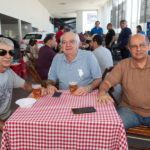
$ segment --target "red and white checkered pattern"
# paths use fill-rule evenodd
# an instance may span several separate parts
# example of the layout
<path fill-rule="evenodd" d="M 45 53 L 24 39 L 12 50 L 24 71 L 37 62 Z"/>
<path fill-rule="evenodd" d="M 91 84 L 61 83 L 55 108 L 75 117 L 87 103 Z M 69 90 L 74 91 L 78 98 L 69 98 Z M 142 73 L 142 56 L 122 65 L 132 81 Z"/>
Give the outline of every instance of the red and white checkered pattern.
<path fill-rule="evenodd" d="M 128 148 L 127 144 L 126 135 L 122 122 L 117 113 L 112 103 L 108 104 L 109 105 L 100 104 L 96 102 L 97 95 L 97 91 L 92 92 L 86 96 L 76 96 L 70 95 L 69 91 L 62 91 L 63 93 L 60 98 L 55 98 L 48 96 L 43 97 L 37 100 L 37 101 L 32 108 L 18 108 L 16 111 L 9 119 L 6 123 L 3 132 L 1 147 L 1 150 L 10 149 L 15 150 L 30 149 L 34 150 L 45 149 L 55 149 L 57 150 L 64 149 L 73 150 L 71 149 L 80 150 L 78 149 L 87 150 L 127 150 Z M 74 115 L 70 109 L 78 107 L 85 107 L 88 106 L 93 106 L 96 108 L 96 112 L 92 113 Z"/>

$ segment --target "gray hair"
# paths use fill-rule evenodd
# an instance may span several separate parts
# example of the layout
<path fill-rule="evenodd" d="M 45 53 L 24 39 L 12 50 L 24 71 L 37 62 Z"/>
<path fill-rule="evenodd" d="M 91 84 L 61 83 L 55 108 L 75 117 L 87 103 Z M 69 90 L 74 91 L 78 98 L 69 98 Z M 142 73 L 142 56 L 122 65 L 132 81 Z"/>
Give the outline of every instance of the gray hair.
<path fill-rule="evenodd" d="M 12 49 L 14 49 L 14 45 L 13 42 L 9 39 L 8 38 L 0 37 L 0 45 L 4 45 L 12 47 Z"/>
<path fill-rule="evenodd" d="M 75 38 L 77 45 L 78 49 L 79 48 L 80 40 L 79 35 L 77 33 L 69 32 L 75 34 Z M 68 32 L 64 33 L 60 38 L 61 48 L 62 46 L 62 41 L 63 37 L 66 33 L 70 33 Z"/>

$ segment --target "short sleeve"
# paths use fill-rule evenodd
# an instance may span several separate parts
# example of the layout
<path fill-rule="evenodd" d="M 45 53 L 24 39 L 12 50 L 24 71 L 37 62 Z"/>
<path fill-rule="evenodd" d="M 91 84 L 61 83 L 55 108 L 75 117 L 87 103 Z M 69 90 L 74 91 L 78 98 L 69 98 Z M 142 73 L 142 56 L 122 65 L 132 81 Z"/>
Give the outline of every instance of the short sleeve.
<path fill-rule="evenodd" d="M 90 67 L 91 72 L 93 79 L 101 78 L 102 76 L 101 70 L 98 62 L 94 54 L 90 52 L 89 51 L 88 59 L 89 60 L 87 60 Z"/>
<path fill-rule="evenodd" d="M 48 80 L 56 81 L 57 79 L 57 67 L 56 69 L 58 61 L 57 62 L 58 59 L 58 55 L 60 54 L 57 54 L 54 58 L 52 62 L 51 66 L 48 73 Z"/>
<path fill-rule="evenodd" d="M 23 86 L 25 82 L 25 80 L 20 77 L 11 69 L 10 70 L 10 75 L 13 79 L 13 86 L 14 88 L 18 88 L 23 87 Z"/>
<path fill-rule="evenodd" d="M 115 32 L 116 31 L 112 30 L 112 36 L 115 36 Z"/>
<path fill-rule="evenodd" d="M 90 33 L 90 35 L 93 35 L 93 28 Z"/>
<path fill-rule="evenodd" d="M 131 35 L 132 33 L 130 28 L 128 28 L 128 35 Z"/>
<path fill-rule="evenodd" d="M 112 70 L 108 76 L 105 80 L 108 80 L 111 84 L 112 87 L 118 84 L 119 83 L 121 83 L 122 79 L 122 73 L 123 75 L 122 71 L 123 73 L 122 68 L 122 67 L 121 63 L 118 63 Z"/>

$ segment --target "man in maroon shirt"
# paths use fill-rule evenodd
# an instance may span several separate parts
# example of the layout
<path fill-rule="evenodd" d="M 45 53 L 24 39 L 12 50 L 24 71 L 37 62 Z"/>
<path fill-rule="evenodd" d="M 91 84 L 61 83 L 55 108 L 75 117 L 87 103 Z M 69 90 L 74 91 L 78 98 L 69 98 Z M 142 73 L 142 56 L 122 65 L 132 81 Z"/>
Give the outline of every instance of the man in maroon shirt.
<path fill-rule="evenodd" d="M 50 34 L 52 35 L 48 35 L 44 40 L 44 42 L 45 46 L 41 47 L 39 51 L 38 58 L 38 67 L 37 65 L 38 72 L 42 80 L 47 80 L 48 76 L 48 73 L 53 59 L 56 53 L 55 52 L 53 49 L 54 46 L 55 48 L 56 44 L 56 40 L 54 34 Z"/>

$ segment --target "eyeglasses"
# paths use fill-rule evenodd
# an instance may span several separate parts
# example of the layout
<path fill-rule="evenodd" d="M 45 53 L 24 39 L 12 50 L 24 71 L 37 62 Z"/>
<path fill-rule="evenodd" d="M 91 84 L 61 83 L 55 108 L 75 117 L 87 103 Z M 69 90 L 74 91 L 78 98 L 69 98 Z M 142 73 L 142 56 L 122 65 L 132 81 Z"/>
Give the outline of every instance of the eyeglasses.
<path fill-rule="evenodd" d="M 146 49 L 146 47 L 147 45 L 143 43 L 144 44 L 136 45 L 130 45 L 130 48 L 133 50 L 135 50 L 139 48 L 142 49 Z"/>
<path fill-rule="evenodd" d="M 10 56 L 14 56 L 15 55 L 14 50 L 9 50 L 9 51 L 2 49 L 0 49 L 0 56 L 5 56 L 8 52 Z"/>

